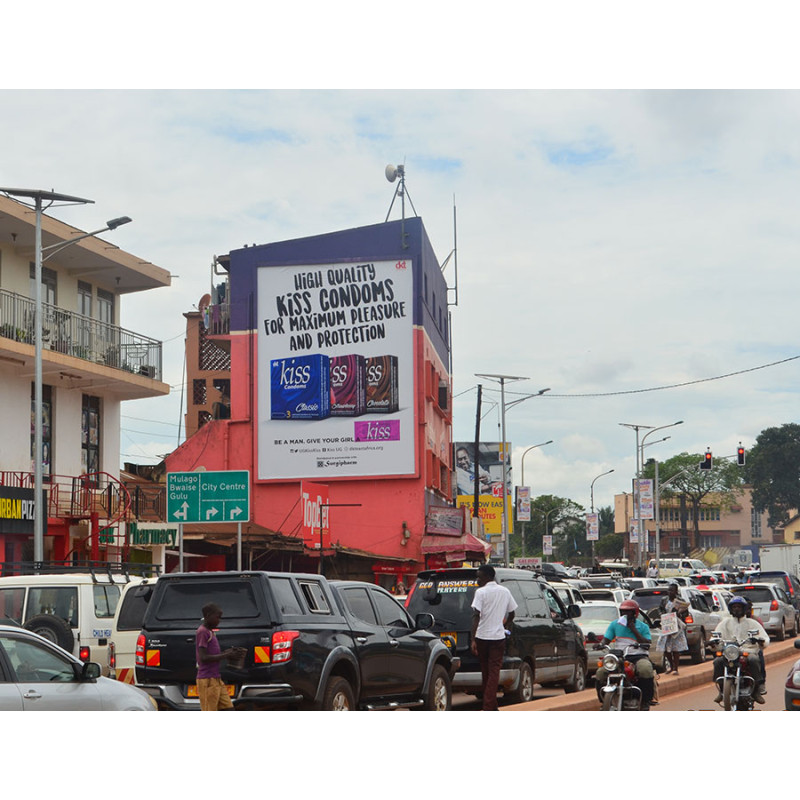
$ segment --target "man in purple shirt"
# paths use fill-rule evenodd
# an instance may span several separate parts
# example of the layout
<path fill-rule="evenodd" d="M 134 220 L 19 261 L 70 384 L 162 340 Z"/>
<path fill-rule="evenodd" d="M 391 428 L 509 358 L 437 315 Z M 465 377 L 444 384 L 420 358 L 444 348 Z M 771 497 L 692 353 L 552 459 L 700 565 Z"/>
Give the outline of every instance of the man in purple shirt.
<path fill-rule="evenodd" d="M 243 655 L 245 650 L 235 647 L 222 651 L 215 630 L 219 625 L 223 612 L 218 605 L 211 603 L 202 608 L 203 620 L 196 632 L 197 687 L 202 711 L 233 710 L 233 704 L 227 692 L 227 688 L 221 679 L 220 664 L 223 660 Z"/>

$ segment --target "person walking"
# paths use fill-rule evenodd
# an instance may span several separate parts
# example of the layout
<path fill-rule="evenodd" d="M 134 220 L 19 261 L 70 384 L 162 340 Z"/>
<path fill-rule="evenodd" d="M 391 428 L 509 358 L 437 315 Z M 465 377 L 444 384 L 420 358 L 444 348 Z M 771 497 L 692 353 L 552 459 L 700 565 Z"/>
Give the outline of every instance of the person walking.
<path fill-rule="evenodd" d="M 222 651 L 215 630 L 219 626 L 223 613 L 221 608 L 212 602 L 202 607 L 203 619 L 195 634 L 197 673 L 197 687 L 202 711 L 233 710 L 233 705 L 221 677 L 220 666 L 223 660 L 241 658 L 245 652 L 243 648 L 235 647 Z"/>
<path fill-rule="evenodd" d="M 678 596 L 678 585 L 672 582 L 668 588 L 668 596 L 660 604 L 661 614 L 670 613 L 676 613 L 677 631 L 671 634 L 661 634 L 657 643 L 657 650 L 665 652 L 672 674 L 677 676 L 680 658 L 680 654 L 689 650 L 685 632 L 686 625 L 681 617 L 689 609 L 689 604 Z"/>
<path fill-rule="evenodd" d="M 477 578 L 478 588 L 475 592 L 472 603 L 473 612 L 470 649 L 472 653 L 478 657 L 482 676 L 482 710 L 498 710 L 497 696 L 500 672 L 505 651 L 506 637 L 510 632 L 517 604 L 509 590 L 495 581 L 496 573 L 492 566 L 485 564 L 477 568 Z"/>

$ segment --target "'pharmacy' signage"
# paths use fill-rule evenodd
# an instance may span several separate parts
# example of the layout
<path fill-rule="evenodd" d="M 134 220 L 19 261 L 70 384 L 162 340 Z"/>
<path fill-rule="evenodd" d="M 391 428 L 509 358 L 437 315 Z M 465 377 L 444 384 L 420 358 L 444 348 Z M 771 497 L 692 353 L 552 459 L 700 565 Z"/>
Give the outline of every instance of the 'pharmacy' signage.
<path fill-rule="evenodd" d="M 139 546 L 143 545 L 147 546 L 164 545 L 176 546 L 178 541 L 178 532 L 176 528 L 152 527 L 132 522 L 128 526 L 130 544 Z"/>

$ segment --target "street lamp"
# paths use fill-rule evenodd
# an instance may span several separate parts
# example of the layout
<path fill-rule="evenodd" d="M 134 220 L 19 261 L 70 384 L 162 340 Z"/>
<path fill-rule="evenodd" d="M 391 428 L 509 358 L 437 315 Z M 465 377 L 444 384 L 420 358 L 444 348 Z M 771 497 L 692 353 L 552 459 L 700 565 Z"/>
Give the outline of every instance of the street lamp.
<path fill-rule="evenodd" d="M 44 517 L 45 509 L 42 504 L 43 487 L 42 462 L 43 433 L 42 426 L 42 293 L 42 262 L 73 243 L 108 230 L 112 230 L 133 220 L 128 217 L 120 217 L 108 221 L 105 227 L 47 247 L 42 248 L 42 214 L 44 201 L 48 201 L 48 207 L 54 203 L 81 204 L 93 204 L 94 201 L 50 191 L 12 188 L 0 188 L 0 193 L 33 199 L 36 214 L 35 221 L 35 246 L 34 333 L 35 355 L 34 384 L 34 567 L 37 572 L 44 558 Z M 43 256 L 44 251 L 50 251 L 47 256 Z"/>
<path fill-rule="evenodd" d="M 503 484 L 502 488 L 503 506 L 502 533 L 504 554 L 504 566 L 509 567 L 508 527 L 507 520 L 508 509 L 507 502 L 507 482 L 508 460 L 505 417 L 506 409 L 532 397 L 539 396 L 548 391 L 547 388 L 518 399 L 506 405 L 505 400 L 505 381 L 514 381 L 529 380 L 525 377 L 497 374 L 476 374 L 475 377 L 485 378 L 499 382 L 501 394 L 501 434 L 503 451 L 502 474 Z"/>
<path fill-rule="evenodd" d="M 595 477 L 592 481 L 590 485 L 590 496 L 591 500 L 590 505 L 592 515 L 594 512 L 594 502 L 593 487 L 595 482 L 600 478 L 606 475 L 613 473 L 615 471 L 613 468 Z M 594 550 L 594 540 L 591 540 L 591 553 L 592 563 L 594 563 L 594 559 L 595 555 Z"/>
<path fill-rule="evenodd" d="M 520 486 L 525 487 L 524 474 L 524 464 L 525 456 L 532 450 L 549 444 L 553 442 L 553 440 L 548 440 L 548 441 L 528 447 L 522 454 L 521 463 L 521 481 Z M 522 549 L 522 556 L 525 557 L 524 520 L 522 523 L 521 539 Z"/>

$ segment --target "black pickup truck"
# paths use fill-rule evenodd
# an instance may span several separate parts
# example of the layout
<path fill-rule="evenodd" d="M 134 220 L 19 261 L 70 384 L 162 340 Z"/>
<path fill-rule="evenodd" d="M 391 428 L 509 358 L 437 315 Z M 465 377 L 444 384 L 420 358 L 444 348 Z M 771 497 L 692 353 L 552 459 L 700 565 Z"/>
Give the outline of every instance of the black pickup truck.
<path fill-rule="evenodd" d="M 376 709 L 405 707 L 448 711 L 451 706 L 451 679 L 460 662 L 440 638 L 429 631 L 435 621 L 430 613 L 419 613 L 414 619 L 386 590 L 368 583 L 326 580 L 322 575 L 245 571 L 208 573 L 172 573 L 137 591 L 148 601 L 136 647 L 135 684 L 151 695 L 161 709 L 199 710 L 196 687 L 195 632 L 201 621 L 203 605 L 214 602 L 224 611 L 217 634 L 222 650 L 236 646 L 247 650 L 243 666 L 234 667 L 222 661 L 222 675 L 237 710 L 293 707 L 322 710 Z"/>

